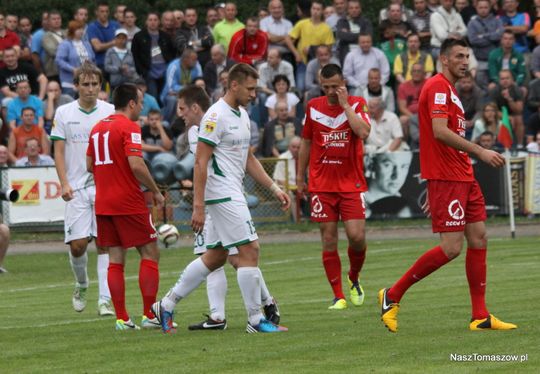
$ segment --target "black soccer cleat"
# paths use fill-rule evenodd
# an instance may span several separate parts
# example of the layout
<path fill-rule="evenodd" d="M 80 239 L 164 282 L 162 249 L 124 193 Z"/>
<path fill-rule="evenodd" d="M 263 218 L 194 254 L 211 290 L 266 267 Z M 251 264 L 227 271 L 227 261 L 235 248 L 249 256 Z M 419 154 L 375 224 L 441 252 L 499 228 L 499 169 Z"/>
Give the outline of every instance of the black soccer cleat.
<path fill-rule="evenodd" d="M 228 327 L 227 326 L 226 320 L 220 321 L 216 321 L 212 319 L 211 319 L 209 315 L 204 315 L 208 318 L 207 319 L 198 324 L 194 324 L 189 326 L 188 329 L 191 330 L 224 330 Z"/>
<path fill-rule="evenodd" d="M 272 304 L 268 305 L 265 305 L 263 309 L 264 311 L 265 318 L 276 325 L 278 325 L 280 321 L 280 314 L 278 306 L 276 301 L 273 297 L 272 300 Z"/>

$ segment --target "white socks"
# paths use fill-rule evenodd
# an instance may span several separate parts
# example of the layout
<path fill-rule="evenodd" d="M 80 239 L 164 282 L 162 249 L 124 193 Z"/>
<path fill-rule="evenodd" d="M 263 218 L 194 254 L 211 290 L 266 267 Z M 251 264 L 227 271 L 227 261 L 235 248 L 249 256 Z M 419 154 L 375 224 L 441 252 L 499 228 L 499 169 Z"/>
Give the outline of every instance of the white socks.
<path fill-rule="evenodd" d="M 98 304 L 111 301 L 111 297 L 107 281 L 108 268 L 109 264 L 109 254 L 98 254 L 97 259 L 98 288 L 99 294 Z"/>
<path fill-rule="evenodd" d="M 258 267 L 260 279 L 261 293 L 261 298 L 262 304 L 267 305 L 269 305 L 273 303 L 273 299 L 268 289 L 264 279 L 261 271 Z"/>
<path fill-rule="evenodd" d="M 228 285 L 224 268 L 223 266 L 208 274 L 206 281 L 208 283 L 206 284 L 210 310 L 210 318 L 215 321 L 223 321 L 225 318 L 225 301 Z"/>
<path fill-rule="evenodd" d="M 169 291 L 161 301 L 161 305 L 166 311 L 171 312 L 173 311 L 176 305 L 181 299 L 186 297 L 202 283 L 207 277 L 210 272 L 200 257 L 190 263 L 181 274 L 177 282 Z"/>
<path fill-rule="evenodd" d="M 239 267 L 237 270 L 237 278 L 244 302 L 246 310 L 248 314 L 248 320 L 251 325 L 258 325 L 263 315 L 261 311 L 261 274 L 258 267 Z"/>
<path fill-rule="evenodd" d="M 88 256 L 86 251 L 82 256 L 78 257 L 73 257 L 70 250 L 69 255 L 70 261 L 73 272 L 78 286 L 83 288 L 87 288 L 89 283 L 88 281 L 87 270 Z"/>

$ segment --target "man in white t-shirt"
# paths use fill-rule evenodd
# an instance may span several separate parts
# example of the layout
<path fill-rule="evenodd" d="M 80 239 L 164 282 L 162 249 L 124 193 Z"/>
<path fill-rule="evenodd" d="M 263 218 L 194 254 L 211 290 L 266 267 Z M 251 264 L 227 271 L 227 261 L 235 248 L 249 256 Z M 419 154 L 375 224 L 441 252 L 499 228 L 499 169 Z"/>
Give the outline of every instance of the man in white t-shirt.
<path fill-rule="evenodd" d="M 79 94 L 79 99 L 59 107 L 55 114 L 50 138 L 55 142 L 55 163 L 57 172 L 62 188 L 62 197 L 66 202 L 64 225 L 65 229 L 65 243 L 70 245 L 70 262 L 76 281 L 76 285 L 72 300 L 73 308 L 78 312 L 82 312 L 86 306 L 86 295 L 89 282 L 87 272 L 87 266 L 88 258 L 86 250 L 89 242 L 97 235 L 96 220 L 94 207 L 95 195 L 95 187 L 93 177 L 86 169 L 86 151 L 88 146 L 90 131 L 95 124 L 115 112 L 113 105 L 97 99 L 102 82 L 102 72 L 94 65 L 86 61 L 74 74 L 74 84 Z M 107 282 L 107 274 L 109 262 L 109 256 L 106 251 L 98 247 L 97 267 L 99 287 L 98 312 L 100 316 L 110 316 L 114 315 L 110 302 L 110 294 Z"/>
<path fill-rule="evenodd" d="M 403 140 L 403 131 L 399 119 L 397 115 L 385 109 L 381 98 L 376 97 L 370 99 L 368 102 L 369 115 L 371 119 L 371 131 L 365 142 L 365 149 L 366 153 L 371 153 L 375 152 L 379 153 L 384 152 L 390 152 L 400 150 L 407 150 L 409 149 L 407 145 Z"/>
<path fill-rule="evenodd" d="M 246 64 L 238 64 L 230 68 L 227 93 L 207 111 L 201 122 L 198 139 L 194 175 L 194 195 L 192 227 L 196 233 L 202 233 L 205 225 L 205 213 L 206 205 L 212 220 L 205 233 L 206 252 L 187 266 L 178 281 L 163 298 L 152 306 L 153 313 L 159 318 L 165 333 L 175 333 L 173 325 L 173 311 L 177 303 L 187 296 L 203 282 L 211 272 L 223 266 L 227 260 L 229 248 L 236 247 L 239 251 L 237 277 L 248 316 L 247 333 L 263 332 L 268 333 L 287 331 L 284 327 L 275 324 L 265 318 L 261 310 L 261 281 L 262 275 L 258 267 L 258 237 L 243 192 L 243 180 L 246 171 L 259 183 L 270 189 L 281 203 L 284 209 L 289 209 L 290 199 L 271 179 L 250 150 L 250 120 L 244 108 L 251 101 L 255 99 L 258 75 L 257 70 Z"/>

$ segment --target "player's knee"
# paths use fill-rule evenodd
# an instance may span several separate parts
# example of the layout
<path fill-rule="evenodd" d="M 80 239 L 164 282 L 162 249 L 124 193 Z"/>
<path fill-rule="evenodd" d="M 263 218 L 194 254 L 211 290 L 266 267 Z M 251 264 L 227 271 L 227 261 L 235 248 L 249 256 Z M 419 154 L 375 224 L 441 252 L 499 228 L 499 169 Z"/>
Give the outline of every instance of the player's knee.
<path fill-rule="evenodd" d="M 321 240 L 322 238 L 322 243 L 325 248 L 332 247 L 330 248 L 334 248 L 337 246 L 338 240 L 336 236 L 332 234 L 323 234 Z"/>
<path fill-rule="evenodd" d="M 86 251 L 88 243 L 88 240 L 84 240 L 80 239 L 82 240 L 74 240 L 69 243 L 70 245 L 70 250 L 73 257 L 79 257 L 83 255 Z"/>
<path fill-rule="evenodd" d="M 348 238 L 349 240 L 349 245 L 353 250 L 358 251 L 364 251 L 366 246 L 365 239 L 365 235 L 362 233 L 358 233 L 360 234 L 353 235 Z"/>
<path fill-rule="evenodd" d="M 10 236 L 10 230 L 8 226 L 4 224 L 0 224 L 0 240 L 5 241 L 9 240 Z"/>
<path fill-rule="evenodd" d="M 462 248 L 461 242 L 459 245 L 457 244 L 442 246 L 441 247 L 446 255 L 450 260 L 454 259 L 460 255 Z"/>

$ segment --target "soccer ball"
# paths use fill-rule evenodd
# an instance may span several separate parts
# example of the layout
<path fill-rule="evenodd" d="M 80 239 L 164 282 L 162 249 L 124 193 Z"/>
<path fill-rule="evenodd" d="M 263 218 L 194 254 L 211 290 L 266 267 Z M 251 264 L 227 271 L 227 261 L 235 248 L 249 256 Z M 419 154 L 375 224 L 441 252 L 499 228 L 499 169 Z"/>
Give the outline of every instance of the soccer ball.
<path fill-rule="evenodd" d="M 161 242 L 167 245 L 171 245 L 177 242 L 180 236 L 177 228 L 173 225 L 167 224 L 163 224 L 157 229 L 158 238 Z"/>

